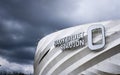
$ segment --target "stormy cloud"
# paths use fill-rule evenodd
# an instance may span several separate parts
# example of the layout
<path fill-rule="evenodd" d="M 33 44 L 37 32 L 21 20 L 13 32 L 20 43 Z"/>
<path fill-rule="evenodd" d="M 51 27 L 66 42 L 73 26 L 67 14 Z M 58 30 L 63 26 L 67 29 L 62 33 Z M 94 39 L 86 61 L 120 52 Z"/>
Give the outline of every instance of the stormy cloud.
<path fill-rule="evenodd" d="M 88 0 L 0 0 L 0 57 L 1 59 L 0 64 L 4 64 L 2 62 L 2 60 L 8 63 L 9 63 L 8 68 L 11 64 L 13 65 L 17 64 L 18 68 L 23 67 L 20 65 L 31 65 L 31 67 L 33 63 L 35 50 L 38 42 L 42 37 L 46 36 L 46 35 L 59 30 L 65 28 L 69 27 L 86 23 L 96 22 L 110 20 L 115 20 L 120 19 L 120 1 L 118 0 L 90 0 L 92 1 Z M 13 70 L 15 69 L 10 69 Z"/>

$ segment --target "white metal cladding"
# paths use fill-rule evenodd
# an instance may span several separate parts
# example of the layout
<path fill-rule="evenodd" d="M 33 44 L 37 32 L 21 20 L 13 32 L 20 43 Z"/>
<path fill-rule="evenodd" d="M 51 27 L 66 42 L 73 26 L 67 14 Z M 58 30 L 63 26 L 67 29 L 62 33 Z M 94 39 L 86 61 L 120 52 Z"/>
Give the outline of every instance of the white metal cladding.
<path fill-rule="evenodd" d="M 117 21 L 110 21 L 94 23 L 81 25 L 65 29 L 58 31 L 49 35 L 48 35 L 42 39 L 40 41 L 38 44 L 36 54 L 35 52 L 34 69 L 34 75 L 112 75 L 120 74 L 120 37 L 120 20 L 115 20 Z M 97 24 L 102 24 L 105 28 L 105 34 L 106 42 L 105 47 L 101 49 L 98 51 L 93 51 L 89 49 L 87 43 L 88 43 L 87 38 L 87 30 L 91 25 L 95 25 Z M 54 47 L 54 42 L 55 40 L 63 38 L 70 35 L 79 33 L 80 32 L 85 32 L 85 39 L 86 44 L 85 46 L 69 50 L 60 50 L 62 49 L 58 47 Z M 95 42 L 99 41 L 100 40 L 101 40 L 98 35 L 95 38 Z"/>

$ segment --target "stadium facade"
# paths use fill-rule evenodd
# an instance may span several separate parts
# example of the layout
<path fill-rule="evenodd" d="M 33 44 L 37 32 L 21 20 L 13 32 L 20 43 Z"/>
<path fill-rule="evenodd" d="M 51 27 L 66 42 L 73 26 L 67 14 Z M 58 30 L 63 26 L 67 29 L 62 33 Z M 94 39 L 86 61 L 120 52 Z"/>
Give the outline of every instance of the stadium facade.
<path fill-rule="evenodd" d="M 115 20 L 117 21 L 109 21 L 94 23 L 86 24 L 68 28 L 58 31 L 48 35 L 40 40 L 38 44 L 37 49 L 35 54 L 34 67 L 34 75 L 116 75 L 120 74 L 120 32 L 120 20 Z"/>

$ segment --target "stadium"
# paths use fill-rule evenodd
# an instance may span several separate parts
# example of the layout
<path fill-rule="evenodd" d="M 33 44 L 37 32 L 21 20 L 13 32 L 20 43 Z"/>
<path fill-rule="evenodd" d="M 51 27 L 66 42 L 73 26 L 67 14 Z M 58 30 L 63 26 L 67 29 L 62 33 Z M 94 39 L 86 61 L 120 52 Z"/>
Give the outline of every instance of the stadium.
<path fill-rule="evenodd" d="M 79 25 L 61 30 L 58 31 L 50 34 L 41 39 L 38 43 L 37 49 L 35 54 L 34 65 L 34 75 L 120 75 L 120 33 L 120 20 L 117 20 L 113 21 L 107 21 L 94 23 Z"/>

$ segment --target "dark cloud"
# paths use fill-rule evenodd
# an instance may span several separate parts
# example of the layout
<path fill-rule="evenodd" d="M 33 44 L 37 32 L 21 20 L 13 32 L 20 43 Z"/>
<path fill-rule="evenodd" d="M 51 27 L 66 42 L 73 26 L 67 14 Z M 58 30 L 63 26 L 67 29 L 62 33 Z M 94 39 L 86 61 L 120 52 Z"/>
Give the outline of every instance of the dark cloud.
<path fill-rule="evenodd" d="M 5 59 L 6 57 L 9 61 L 14 62 L 28 64 L 26 63 L 33 64 L 30 62 L 33 62 L 34 52 L 32 52 L 36 50 L 35 49 L 36 44 L 37 46 L 37 42 L 38 40 L 36 39 L 40 38 L 38 34 L 37 36 L 37 32 L 35 31 L 34 30 L 34 27 L 33 30 L 32 30 L 32 26 L 31 28 L 29 25 L 27 27 L 16 21 L 15 22 L 10 20 L 11 21 L 7 20 L 4 20 L 1 25 L 0 44 L 0 53 L 2 54 L 0 54 L 2 57 L 3 55 Z M 35 32 L 33 33 L 30 31 L 32 31 L 33 31 Z M 27 28 L 29 29 L 31 30 L 27 30 Z M 31 52 L 31 49 L 34 50 L 32 51 Z M 31 32 L 32 33 L 28 33 L 30 32 Z"/>
<path fill-rule="evenodd" d="M 0 16 L 1 21 L 0 22 L 1 27 L 0 28 L 0 53 L 1 53 L 0 55 L 8 60 L 8 61 L 13 62 L 25 64 L 32 64 L 30 63 L 34 61 L 33 60 L 34 56 L 35 48 L 37 45 L 38 40 L 44 36 L 50 33 L 59 29 L 66 27 L 59 24 L 64 24 L 61 21 L 57 22 L 50 21 L 51 18 L 49 18 L 50 14 L 44 12 L 46 11 L 41 7 L 40 6 L 40 11 L 41 11 L 38 15 L 38 12 L 37 14 L 33 12 L 33 8 L 37 6 L 34 5 L 38 2 L 36 0 L 35 2 L 31 0 L 31 1 L 25 0 L 27 1 L 22 0 L 18 1 L 12 0 L 13 1 L 3 0 L 5 1 L 0 1 L 1 6 L 0 4 L 1 9 Z M 25 49 L 30 47 L 31 47 L 33 48 L 33 52 L 30 52 L 29 49 L 27 50 Z M 35 16 L 35 14 L 40 16 L 39 17 Z M 33 7 L 31 6 L 32 4 L 33 6 Z M 34 11 L 37 12 L 36 10 Z M 31 9 L 32 7 L 32 11 Z"/>
<path fill-rule="evenodd" d="M 0 54 L 0 56 L 4 57 L 6 59 L 10 62 L 12 62 L 22 64 L 32 64 L 33 62 L 34 56 L 33 58 L 34 55 L 35 47 L 27 47 L 23 48 L 22 46 L 22 48 L 18 47 L 19 48 L 9 49 L 6 50 L 4 49 L 5 50 L 1 49 Z"/>

